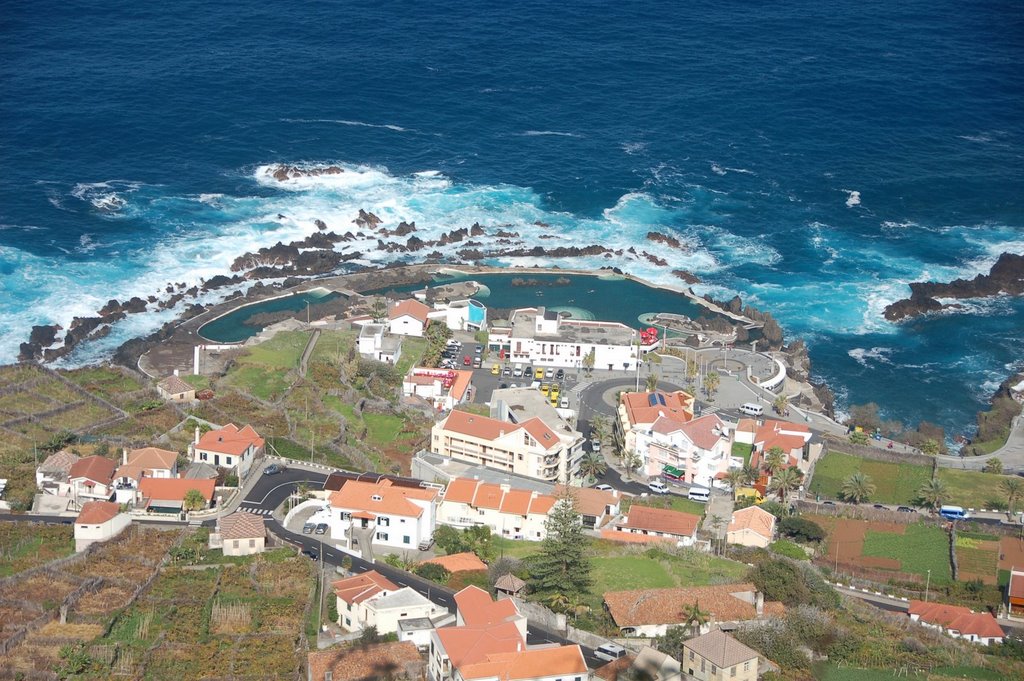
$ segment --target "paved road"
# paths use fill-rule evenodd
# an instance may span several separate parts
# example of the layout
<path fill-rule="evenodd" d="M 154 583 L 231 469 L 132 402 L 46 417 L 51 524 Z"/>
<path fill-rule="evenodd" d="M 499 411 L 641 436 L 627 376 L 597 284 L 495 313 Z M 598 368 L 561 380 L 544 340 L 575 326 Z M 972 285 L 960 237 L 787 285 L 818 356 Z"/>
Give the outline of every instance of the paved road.
<path fill-rule="evenodd" d="M 268 528 L 276 535 L 291 544 L 306 550 L 317 550 L 323 564 L 340 567 L 346 553 L 323 543 L 322 538 L 293 532 L 282 526 L 271 514 L 288 497 L 301 481 L 309 482 L 314 489 L 317 483 L 322 486 L 327 476 L 319 473 L 290 468 L 283 473 L 270 476 L 264 475 L 240 503 L 242 510 L 261 511 Z M 454 612 L 455 606 L 452 590 L 381 562 L 371 563 L 355 556 L 349 556 L 352 561 L 352 572 L 358 573 L 375 570 L 400 586 L 409 586 L 435 603 Z M 531 644 L 554 643 L 565 645 L 574 643 L 557 634 L 529 623 L 527 643 Z M 591 649 L 583 648 L 585 658 L 593 668 L 604 663 L 594 656 Z"/>

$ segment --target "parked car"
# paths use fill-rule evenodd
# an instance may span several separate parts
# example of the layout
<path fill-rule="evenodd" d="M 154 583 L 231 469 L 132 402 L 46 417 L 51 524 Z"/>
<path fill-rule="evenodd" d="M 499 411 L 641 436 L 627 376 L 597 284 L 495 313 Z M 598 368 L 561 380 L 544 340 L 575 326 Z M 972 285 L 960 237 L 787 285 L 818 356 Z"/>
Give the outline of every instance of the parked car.
<path fill-rule="evenodd" d="M 909 513 L 913 513 L 917 511 L 914 508 L 906 506 L 898 506 L 896 510 L 899 512 Z"/>
<path fill-rule="evenodd" d="M 564 409 L 568 409 L 570 405 L 569 404 L 569 400 L 568 398 L 564 396 L 560 398 L 559 406 Z"/>
<path fill-rule="evenodd" d="M 499 389 L 506 389 L 509 387 L 508 383 L 503 383 L 505 382 L 501 383 L 500 382 Z"/>
<path fill-rule="evenodd" d="M 550 390 L 551 386 L 550 385 L 546 383 L 542 383 L 539 389 L 546 397 L 550 394 Z"/>
<path fill-rule="evenodd" d="M 614 488 L 611 485 L 602 483 L 594 486 L 594 489 L 604 491 L 613 491 Z"/>
<path fill-rule="evenodd" d="M 555 379 L 560 381 L 564 379 L 565 375 L 565 373 L 563 369 L 558 369 L 555 373 Z"/>
<path fill-rule="evenodd" d="M 472 361 L 469 355 L 465 355 L 463 359 L 463 365 L 466 366 L 470 366 L 472 362 Z"/>
<path fill-rule="evenodd" d="M 600 452 L 601 446 L 601 441 L 595 437 L 591 442 L 591 447 L 592 451 L 596 452 Z"/>
<path fill-rule="evenodd" d="M 513 372 L 511 367 L 507 366 L 503 369 L 502 375 L 507 377 L 511 377 Z"/>
<path fill-rule="evenodd" d="M 659 480 L 653 480 L 648 484 L 648 488 L 653 492 L 659 494 L 668 494 L 670 490 L 666 484 Z"/>
<path fill-rule="evenodd" d="M 476 357 L 473 361 L 473 364 L 474 368 L 481 368 L 482 366 L 482 360 L 480 357 Z"/>
<path fill-rule="evenodd" d="M 314 561 L 319 561 L 319 553 L 317 549 L 313 548 L 309 548 L 308 549 L 304 549 L 301 553 L 309 558 Z"/>
<path fill-rule="evenodd" d="M 302 532 L 304 534 L 311 534 L 316 527 L 316 523 L 308 522 L 303 525 Z"/>
<path fill-rule="evenodd" d="M 873 508 L 881 510 L 888 510 L 886 506 L 882 504 L 873 504 Z"/>
<path fill-rule="evenodd" d="M 548 368 L 545 373 L 545 377 L 551 379 L 549 378 L 553 378 L 554 374 L 554 370 L 552 368 Z"/>
<path fill-rule="evenodd" d="M 499 364 L 496 363 L 492 365 L 491 370 L 491 374 L 496 376 L 501 374 L 501 368 Z"/>
<path fill-rule="evenodd" d="M 536 380 L 540 380 L 544 378 L 545 374 L 545 370 L 539 367 L 534 370 L 534 377 Z"/>
<path fill-rule="evenodd" d="M 286 467 L 280 464 L 275 463 L 268 466 L 264 469 L 264 475 L 272 475 L 281 473 L 285 471 Z"/>
<path fill-rule="evenodd" d="M 314 533 L 318 535 L 324 535 L 328 530 L 330 526 L 326 523 L 318 523 L 315 528 Z"/>

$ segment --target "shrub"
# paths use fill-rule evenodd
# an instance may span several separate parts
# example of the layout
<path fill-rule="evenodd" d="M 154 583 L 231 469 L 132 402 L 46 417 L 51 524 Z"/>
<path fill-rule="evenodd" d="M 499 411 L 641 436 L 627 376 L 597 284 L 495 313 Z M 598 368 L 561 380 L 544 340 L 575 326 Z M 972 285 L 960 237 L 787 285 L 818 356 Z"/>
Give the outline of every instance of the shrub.
<path fill-rule="evenodd" d="M 793 607 L 804 604 L 813 605 L 832 610 L 839 605 L 839 596 L 810 566 L 798 564 L 788 559 L 782 557 L 763 561 L 752 568 L 747 577 L 764 595 L 767 600 L 780 601 L 788 607 Z"/>
<path fill-rule="evenodd" d="M 806 552 L 797 544 L 788 540 L 778 540 L 772 543 L 769 548 L 776 554 L 797 560 L 809 560 Z"/>
<path fill-rule="evenodd" d="M 422 563 L 414 569 L 416 574 L 424 578 L 439 584 L 447 584 L 451 576 L 451 572 L 443 566 L 435 563 Z"/>
<path fill-rule="evenodd" d="M 802 652 L 800 642 L 782 621 L 771 621 L 760 626 L 748 629 L 739 630 L 734 634 L 741 642 L 756 650 L 785 669 L 805 669 L 809 667 L 810 661 L 806 654 Z"/>
<path fill-rule="evenodd" d="M 821 542 L 827 535 L 824 529 L 818 524 L 812 521 L 797 517 L 787 517 L 778 522 L 778 528 L 780 533 L 797 541 L 808 542 Z"/>

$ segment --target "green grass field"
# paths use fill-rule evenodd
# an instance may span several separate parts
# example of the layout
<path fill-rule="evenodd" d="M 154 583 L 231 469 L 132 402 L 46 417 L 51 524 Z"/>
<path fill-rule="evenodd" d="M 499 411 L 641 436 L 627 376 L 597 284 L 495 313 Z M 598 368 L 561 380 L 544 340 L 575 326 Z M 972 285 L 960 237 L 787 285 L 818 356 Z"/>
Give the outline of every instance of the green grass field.
<path fill-rule="evenodd" d="M 947 534 L 941 528 L 920 524 L 907 525 L 904 535 L 867 530 L 862 555 L 869 556 L 891 558 L 901 562 L 903 572 L 918 574 L 924 576 L 931 570 L 931 581 L 935 584 L 951 582 L 952 576 L 949 555 L 949 546 Z"/>
<path fill-rule="evenodd" d="M 926 681 L 941 679 L 969 679 L 981 681 L 1000 681 L 1003 677 L 996 671 L 979 667 L 943 667 L 933 669 L 930 674 L 920 676 L 912 675 L 908 677 L 896 677 L 892 669 L 861 669 L 849 667 L 838 667 L 831 665 L 827 665 L 815 676 L 821 681 L 888 681 L 895 678 L 908 678 Z"/>
<path fill-rule="evenodd" d="M 227 383 L 243 392 L 264 400 L 274 400 L 281 396 L 291 384 L 294 377 L 290 373 L 298 368 L 299 360 L 309 338 L 308 332 L 280 332 L 267 342 L 249 348 L 238 359 L 235 367 L 225 379 Z"/>
<path fill-rule="evenodd" d="M 656 508 L 663 508 L 704 517 L 707 505 L 673 494 L 667 495 L 654 495 L 644 498 L 624 499 L 621 505 L 621 511 L 626 512 L 631 504 L 641 505 Z"/>

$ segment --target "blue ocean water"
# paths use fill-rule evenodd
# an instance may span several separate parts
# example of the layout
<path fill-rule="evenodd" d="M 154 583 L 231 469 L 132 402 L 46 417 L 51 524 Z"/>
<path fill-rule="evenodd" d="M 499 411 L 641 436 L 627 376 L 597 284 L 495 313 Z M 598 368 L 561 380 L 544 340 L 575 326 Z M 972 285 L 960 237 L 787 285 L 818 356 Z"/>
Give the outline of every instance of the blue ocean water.
<path fill-rule="evenodd" d="M 192 283 L 225 271 L 238 253 L 309 234 L 316 217 L 343 233 L 360 207 L 393 221 L 415 220 L 424 238 L 473 223 L 519 231 L 527 244 L 637 246 L 670 260 L 669 269 L 632 257 L 588 260 L 668 283 L 671 268 L 690 269 L 705 281 L 697 290 L 723 298 L 735 294 L 778 315 L 789 335 L 808 339 L 817 374 L 837 389 L 843 404 L 875 400 L 894 419 L 938 421 L 954 432 L 966 428 L 991 389 L 1021 360 L 1024 302 L 1011 298 L 972 303 L 959 313 L 894 326 L 881 318 L 883 306 L 907 294 L 907 281 L 971 276 L 987 270 L 1001 251 L 1024 252 L 1024 7 L 1012 1 L 713 3 L 526 2 L 489 7 L 479 3 L 139 3 L 114 0 L 85 5 L 5 2 L 0 21 L 0 151 L 4 175 L 0 193 L 0 360 L 12 361 L 32 325 L 91 315 L 110 298 L 162 293 L 168 282 Z M 130 316 L 103 340 L 81 347 L 67 363 L 95 362 L 128 337 L 152 330 L 175 312 Z M 276 163 L 341 163 L 348 173 L 282 186 L 264 174 L 265 165 Z M 687 250 L 660 249 L 643 238 L 649 230 L 675 232 Z M 395 256 L 372 252 L 363 262 L 384 263 Z"/>

